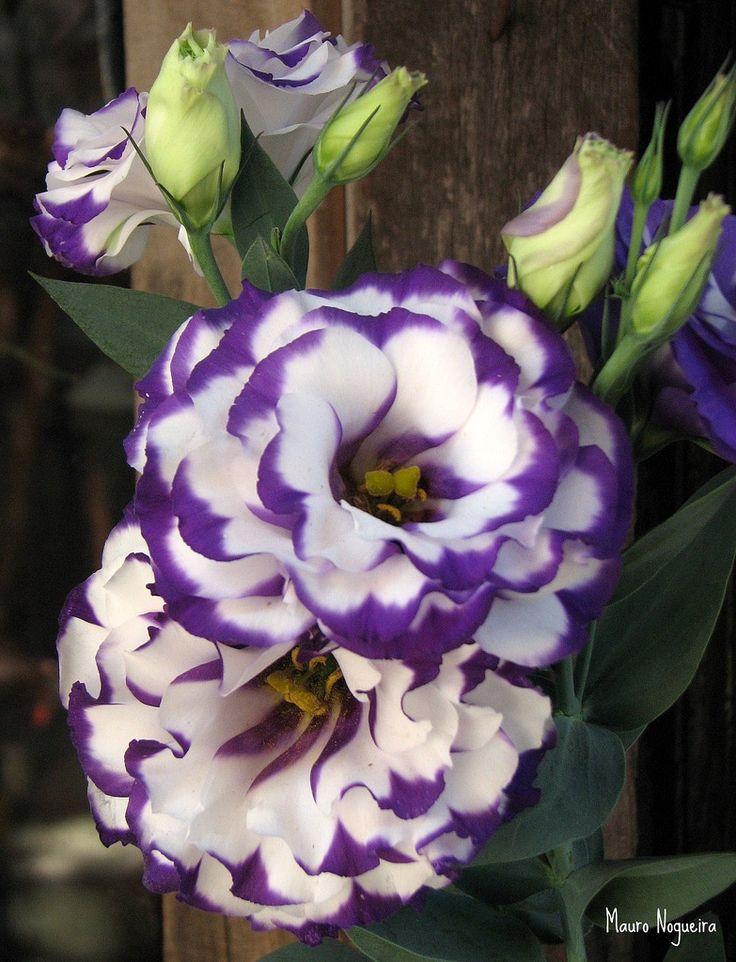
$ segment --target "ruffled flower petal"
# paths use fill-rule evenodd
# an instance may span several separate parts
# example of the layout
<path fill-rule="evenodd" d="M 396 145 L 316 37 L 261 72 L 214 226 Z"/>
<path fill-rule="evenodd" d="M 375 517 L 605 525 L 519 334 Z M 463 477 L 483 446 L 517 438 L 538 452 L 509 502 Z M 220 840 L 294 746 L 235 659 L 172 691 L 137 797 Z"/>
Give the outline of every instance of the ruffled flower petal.
<path fill-rule="evenodd" d="M 155 891 L 171 891 L 200 908 L 248 918 L 256 928 L 286 927 L 310 944 L 349 925 L 374 921 L 419 898 L 422 888 L 448 885 L 458 867 L 468 862 L 497 827 L 519 809 L 519 796 L 533 802 L 536 765 L 552 736 L 549 700 L 528 684 L 519 668 L 508 671 L 472 641 L 429 659 L 392 660 L 368 658 L 327 640 L 316 625 L 283 645 L 265 649 L 219 645 L 188 633 L 161 608 L 153 593 L 155 572 L 141 550 L 140 532 L 128 519 L 111 535 L 102 569 L 70 597 L 59 643 L 64 699 L 68 700 L 74 741 L 89 782 L 90 803 L 104 843 L 135 842 L 145 855 L 145 883 Z M 121 579 L 126 583 L 123 606 L 117 588 Z"/>
<path fill-rule="evenodd" d="M 346 292 L 288 292 L 268 299 L 249 288 L 222 312 L 202 312 L 185 324 L 141 388 L 146 399 L 130 448 L 141 475 L 135 509 L 157 571 L 157 585 L 172 613 L 187 629 L 219 643 L 274 645 L 316 620 L 324 635 L 365 656 L 402 657 L 426 650 L 448 651 L 475 634 L 487 652 L 528 665 L 548 664 L 583 644 L 585 625 L 600 612 L 614 583 L 630 515 L 632 484 L 630 452 L 622 424 L 577 382 L 568 349 L 523 297 L 471 268 L 447 263 L 440 272 L 425 267 L 399 275 L 367 275 Z M 269 609 L 285 602 L 296 621 L 270 630 L 252 615 L 256 597 Z"/>

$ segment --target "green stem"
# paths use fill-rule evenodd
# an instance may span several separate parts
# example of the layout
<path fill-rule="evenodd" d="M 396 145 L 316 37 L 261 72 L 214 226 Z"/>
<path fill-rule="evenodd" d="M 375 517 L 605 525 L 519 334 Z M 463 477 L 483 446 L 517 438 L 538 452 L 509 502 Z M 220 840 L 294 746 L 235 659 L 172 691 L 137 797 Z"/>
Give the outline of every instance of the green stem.
<path fill-rule="evenodd" d="M 631 234 L 625 271 L 625 282 L 626 292 L 630 291 L 632 285 L 639 256 L 640 256 L 640 249 L 648 212 L 649 206 L 636 203 L 634 209 Z"/>
<path fill-rule="evenodd" d="M 209 231 L 188 231 L 188 238 L 192 252 L 197 263 L 201 269 L 210 289 L 221 307 L 231 301 L 231 297 L 214 255 Z"/>
<path fill-rule="evenodd" d="M 575 666 L 575 680 L 576 696 L 580 705 L 582 703 L 588 676 L 591 662 L 593 646 L 594 646 L 597 623 L 595 622 L 591 625 L 590 637 L 588 642 L 576 661 Z"/>
<path fill-rule="evenodd" d="M 573 666 L 573 656 L 568 656 L 555 666 L 555 671 L 557 686 L 557 708 L 563 713 L 570 716 L 578 714 L 580 710 L 580 703 L 575 693 Z"/>
<path fill-rule="evenodd" d="M 563 886 L 573 870 L 573 854 L 571 842 L 567 842 L 546 853 L 547 859 L 555 881 L 554 886 L 557 891 L 558 902 L 564 937 L 567 962 L 587 962 L 586 952 L 582 928 L 581 919 L 574 920 L 570 917 L 568 906 L 562 893 Z"/>
<path fill-rule="evenodd" d="M 683 164 L 680 173 L 675 200 L 668 233 L 672 234 L 684 224 L 695 190 L 701 170 Z"/>
<path fill-rule="evenodd" d="M 592 388 L 595 394 L 602 400 L 615 408 L 621 398 L 633 381 L 637 369 L 640 361 L 646 352 L 645 347 L 639 339 L 631 336 L 624 336 L 593 382 Z"/>
<path fill-rule="evenodd" d="M 562 922 L 566 953 L 567 962 L 587 962 L 587 957 L 581 921 L 573 922 L 570 917 L 567 911 L 567 907 L 561 899 L 560 911 Z"/>
<path fill-rule="evenodd" d="M 319 174 L 315 174 L 307 189 L 292 211 L 284 227 L 278 252 L 290 267 L 292 263 L 295 242 L 301 229 L 310 215 L 317 209 L 329 192 L 332 186 L 329 182 L 325 181 Z"/>

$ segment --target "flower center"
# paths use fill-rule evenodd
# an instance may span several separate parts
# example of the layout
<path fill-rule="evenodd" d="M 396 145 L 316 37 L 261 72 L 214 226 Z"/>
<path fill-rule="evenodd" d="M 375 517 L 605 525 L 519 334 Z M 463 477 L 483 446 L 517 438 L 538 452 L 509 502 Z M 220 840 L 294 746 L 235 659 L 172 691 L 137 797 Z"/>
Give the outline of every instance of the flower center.
<path fill-rule="evenodd" d="M 300 657 L 300 649 L 298 645 L 278 663 L 278 667 L 265 678 L 266 683 L 281 695 L 284 700 L 295 705 L 309 716 L 320 716 L 327 713 L 333 700 L 346 689 L 342 673 L 335 658 L 330 654 L 313 656 L 304 663 Z"/>
<path fill-rule="evenodd" d="M 421 479 L 420 467 L 413 465 L 392 471 L 381 469 L 372 470 L 365 473 L 363 482 L 349 501 L 356 507 L 393 525 L 401 525 L 409 520 L 420 520 L 424 512 L 424 503 L 427 499 L 427 491 L 418 485 Z"/>

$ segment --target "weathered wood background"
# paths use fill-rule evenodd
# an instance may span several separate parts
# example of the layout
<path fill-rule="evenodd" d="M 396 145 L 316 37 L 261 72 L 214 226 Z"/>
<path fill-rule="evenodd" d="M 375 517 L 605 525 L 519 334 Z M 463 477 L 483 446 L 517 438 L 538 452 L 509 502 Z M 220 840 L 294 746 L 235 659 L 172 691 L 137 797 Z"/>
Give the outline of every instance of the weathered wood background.
<path fill-rule="evenodd" d="M 733 0 L 713 0 L 709 3 L 656 0 L 453 0 L 419 5 L 413 0 L 201 0 L 156 0 L 154 21 L 151 2 L 124 0 L 128 82 L 147 90 L 167 47 L 190 17 L 198 26 L 216 26 L 222 39 L 278 25 L 308 5 L 327 28 L 352 40 L 372 40 L 380 57 L 425 71 L 430 79 L 421 124 L 373 176 L 331 199 L 313 234 L 312 283 L 328 284 L 346 244 L 356 236 L 369 210 L 373 213 L 380 267 L 389 271 L 453 256 L 489 268 L 499 261 L 498 229 L 552 174 L 569 152 L 578 133 L 596 129 L 621 146 L 638 147 L 638 64 L 641 58 L 645 115 L 656 99 L 676 93 L 675 112 L 693 101 L 734 41 Z M 644 852 L 734 847 L 734 826 L 714 800 L 721 778 L 732 793 L 736 783 L 733 710 L 733 629 L 726 623 L 686 704 L 655 725 L 642 747 L 646 775 L 640 797 Z M 164 962 L 255 962 L 286 938 L 280 935 L 251 933 L 244 923 L 202 914 L 167 899 L 164 906 Z M 643 481 L 654 494 L 646 501 L 643 522 L 652 523 L 714 468 L 697 457 L 677 451 L 651 467 Z M 202 286 L 192 279 L 180 247 L 163 231 L 153 253 L 133 274 L 137 286 L 195 299 L 207 298 Z M 608 851 L 616 857 L 633 853 L 637 837 L 637 805 L 632 782 L 608 837 Z M 597 949 L 597 959 L 648 958 L 648 947 L 625 942 Z M 733 149 L 718 171 L 720 187 L 734 188 Z M 695 770 L 695 777 L 684 777 L 683 764 Z M 642 48 L 636 23 L 640 7 Z"/>

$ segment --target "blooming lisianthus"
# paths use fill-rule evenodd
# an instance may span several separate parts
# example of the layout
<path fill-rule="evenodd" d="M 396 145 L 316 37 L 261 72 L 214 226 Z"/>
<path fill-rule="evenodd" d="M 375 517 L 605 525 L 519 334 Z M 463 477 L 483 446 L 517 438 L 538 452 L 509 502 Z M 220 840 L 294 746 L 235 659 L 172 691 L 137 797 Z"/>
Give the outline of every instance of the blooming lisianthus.
<path fill-rule="evenodd" d="M 89 117 L 68 107 L 63 111 L 56 125 L 53 151 L 55 159 L 49 165 L 45 192 L 38 194 L 35 203 L 38 213 L 31 221 L 47 252 L 65 265 L 86 274 L 102 276 L 122 270 L 142 256 L 151 224 L 158 223 L 176 227 L 178 223 L 124 131 L 129 131 L 139 148 L 143 147 L 146 95 L 130 88 Z"/>
<path fill-rule="evenodd" d="M 388 661 L 361 656 L 326 639 L 317 626 L 272 648 L 236 648 L 195 637 L 170 618 L 152 587 L 155 575 L 136 521 L 131 515 L 110 534 L 100 570 L 71 594 L 63 614 L 59 643 L 61 687 L 78 753 L 89 780 L 89 798 L 103 841 L 138 844 L 145 856 L 145 884 L 157 891 L 177 891 L 184 900 L 202 908 L 250 918 L 255 928 L 283 927 L 312 943 L 342 927 L 378 919 L 414 898 L 422 886 L 441 887 L 451 879 L 453 867 L 466 863 L 500 823 L 536 798 L 531 783 L 551 729 L 549 700 L 526 682 L 518 667 L 501 664 L 469 640 L 439 658 Z"/>
<path fill-rule="evenodd" d="M 49 255 L 84 274 L 105 275 L 127 268 L 143 254 L 150 224 L 161 223 L 173 226 L 179 225 L 126 135 L 126 129 L 145 154 L 145 110 L 147 94 L 131 88 L 89 117 L 67 107 L 61 114 L 55 130 L 54 157 L 48 168 L 46 191 L 36 196 L 37 215 L 31 220 Z M 368 44 L 352 44 L 325 32 L 308 11 L 261 38 L 256 31 L 248 41 L 230 40 L 226 68 L 237 106 L 285 178 L 296 178 L 294 186 L 298 195 L 304 190 L 311 174 L 311 161 L 298 168 L 334 110 L 349 95 L 356 98 L 373 77 L 384 74 Z M 186 233 L 180 230 L 179 240 L 187 247 Z"/>
<path fill-rule="evenodd" d="M 723 220 L 721 236 L 703 295 L 695 311 L 681 329 L 647 361 L 643 373 L 652 395 L 651 423 L 676 435 L 687 435 L 706 438 L 721 456 L 736 462 L 736 260 L 736 217 L 729 215 Z M 630 239 L 633 206 L 630 194 L 625 192 L 617 222 L 616 271 L 624 269 Z M 651 244 L 660 228 L 671 216 L 673 201 L 657 201 L 650 207 L 642 243 L 643 247 Z M 591 316 L 584 325 L 590 344 L 597 336 L 598 328 L 595 317 Z M 591 343 L 592 354 L 598 353 L 597 343 Z"/>
<path fill-rule="evenodd" d="M 588 622 L 598 615 L 613 588 L 630 513 L 631 469 L 628 443 L 616 416 L 577 383 L 568 349 L 521 295 L 469 268 L 449 263 L 442 271 L 422 267 L 399 275 L 367 275 L 346 291 L 266 294 L 246 285 L 240 298 L 222 309 L 200 312 L 183 325 L 139 387 L 146 401 L 129 444 L 130 463 L 141 471 L 135 506 L 170 616 L 195 635 L 231 646 L 282 646 L 315 626 L 332 642 L 364 657 L 414 659 L 445 654 L 471 638 L 487 653 L 528 667 L 549 664 L 582 647 Z"/>

